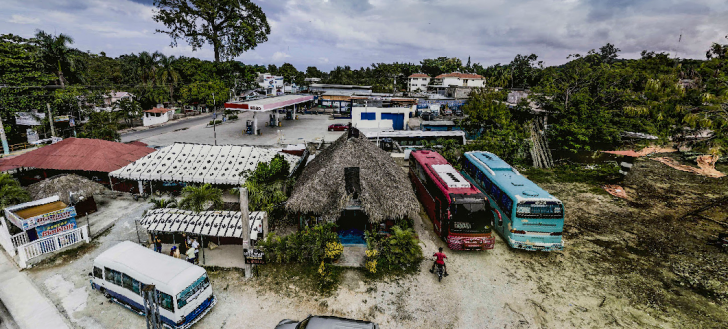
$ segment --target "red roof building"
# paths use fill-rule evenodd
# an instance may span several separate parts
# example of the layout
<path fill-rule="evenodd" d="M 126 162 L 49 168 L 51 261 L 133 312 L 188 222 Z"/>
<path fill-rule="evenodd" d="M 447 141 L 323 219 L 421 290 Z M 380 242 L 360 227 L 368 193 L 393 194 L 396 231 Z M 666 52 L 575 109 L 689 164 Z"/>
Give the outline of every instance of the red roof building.
<path fill-rule="evenodd" d="M 166 113 L 171 111 L 175 111 L 173 109 L 161 108 L 153 108 L 153 109 L 145 111 L 147 113 Z"/>
<path fill-rule="evenodd" d="M 69 138 L 54 144 L 48 145 L 12 158 L 0 160 L 0 171 L 6 171 L 21 168 L 29 168 L 70 171 L 79 171 L 110 172 L 123 167 L 155 151 L 151 148 L 143 146 L 96 139 Z"/>
<path fill-rule="evenodd" d="M 429 78 L 430 76 L 426 74 L 420 73 L 416 73 L 411 75 L 407 78 Z"/>

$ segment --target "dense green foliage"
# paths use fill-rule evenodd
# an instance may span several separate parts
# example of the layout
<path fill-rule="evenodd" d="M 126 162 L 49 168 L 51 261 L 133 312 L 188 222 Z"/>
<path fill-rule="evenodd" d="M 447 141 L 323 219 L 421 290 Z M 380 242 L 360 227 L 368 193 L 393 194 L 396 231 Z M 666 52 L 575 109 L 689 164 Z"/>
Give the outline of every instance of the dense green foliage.
<path fill-rule="evenodd" d="M 419 244 L 419 240 L 412 228 L 403 229 L 398 226 L 394 226 L 391 230 L 391 235 L 386 236 L 375 233 L 366 232 L 367 252 L 367 256 L 368 260 L 366 266 L 369 273 L 381 275 L 388 274 L 411 273 L 417 271 L 423 258 L 423 253 Z"/>
<path fill-rule="evenodd" d="M 339 238 L 334 229 L 337 225 L 330 223 L 303 229 L 290 235 L 281 237 L 271 232 L 264 241 L 259 242 L 258 247 L 265 251 L 265 256 L 268 262 L 286 263 L 291 262 L 307 263 L 314 265 L 318 265 L 327 259 L 327 244 L 334 244 L 339 243 Z"/>
<path fill-rule="evenodd" d="M 196 212 L 200 212 L 209 208 L 213 210 L 218 210 L 222 208 L 224 204 L 222 200 L 222 190 L 213 187 L 209 184 L 205 184 L 201 186 L 185 186 L 182 190 L 182 199 L 180 200 L 178 205 L 180 209 L 189 210 Z"/>
<path fill-rule="evenodd" d="M 21 187 L 19 182 L 12 177 L 12 175 L 5 173 L 0 174 L 0 209 L 4 209 L 6 207 L 30 201 L 30 197 L 27 191 Z"/>

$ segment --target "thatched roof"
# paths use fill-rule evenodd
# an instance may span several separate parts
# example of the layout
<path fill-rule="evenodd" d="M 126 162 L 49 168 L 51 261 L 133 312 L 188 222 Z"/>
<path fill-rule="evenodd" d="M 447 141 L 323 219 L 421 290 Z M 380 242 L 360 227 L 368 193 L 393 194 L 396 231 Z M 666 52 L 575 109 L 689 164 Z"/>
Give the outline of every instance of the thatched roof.
<path fill-rule="evenodd" d="M 59 196 L 60 200 L 67 204 L 70 204 L 69 196 L 69 192 L 79 193 L 85 197 L 89 197 L 94 194 L 98 194 L 109 190 L 100 184 L 86 178 L 72 174 L 62 174 L 33 184 L 26 187 L 32 199 L 35 200 L 57 195 Z"/>
<path fill-rule="evenodd" d="M 330 146 L 317 155 L 305 168 L 295 185 L 291 196 L 287 202 L 286 209 L 290 212 L 298 212 L 318 215 L 329 221 L 337 219 L 351 199 L 345 190 L 344 172 L 346 167 L 359 167 L 361 191 L 359 198 L 363 212 L 368 215 L 370 222 L 376 223 L 388 219 L 398 219 L 415 216 L 419 209 L 419 205 L 405 171 L 396 164 L 389 154 L 362 137 L 347 138 L 346 133 Z"/>

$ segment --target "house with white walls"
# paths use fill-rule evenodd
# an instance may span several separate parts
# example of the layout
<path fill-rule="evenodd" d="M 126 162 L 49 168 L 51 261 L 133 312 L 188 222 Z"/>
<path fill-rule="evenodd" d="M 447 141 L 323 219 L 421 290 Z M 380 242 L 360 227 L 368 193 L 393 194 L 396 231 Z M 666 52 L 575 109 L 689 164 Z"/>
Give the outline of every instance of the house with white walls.
<path fill-rule="evenodd" d="M 167 122 L 172 119 L 176 110 L 164 108 L 154 108 L 144 112 L 143 121 L 143 126 L 150 126 L 159 124 Z"/>
<path fill-rule="evenodd" d="M 443 74 L 436 76 L 433 80 L 433 84 L 428 88 L 436 93 L 447 97 L 459 99 L 468 97 L 473 88 L 481 88 L 485 87 L 485 79 L 483 76 L 476 74 L 455 72 L 451 73 Z"/>
<path fill-rule="evenodd" d="M 423 92 L 427 91 L 427 87 L 430 82 L 431 78 L 429 75 L 421 73 L 417 73 L 409 76 L 408 79 L 408 92 Z"/>
<path fill-rule="evenodd" d="M 399 130 L 406 130 L 409 123 L 409 118 L 413 117 L 417 106 L 413 105 L 408 107 L 354 107 L 352 110 L 352 127 L 359 129 Z"/>

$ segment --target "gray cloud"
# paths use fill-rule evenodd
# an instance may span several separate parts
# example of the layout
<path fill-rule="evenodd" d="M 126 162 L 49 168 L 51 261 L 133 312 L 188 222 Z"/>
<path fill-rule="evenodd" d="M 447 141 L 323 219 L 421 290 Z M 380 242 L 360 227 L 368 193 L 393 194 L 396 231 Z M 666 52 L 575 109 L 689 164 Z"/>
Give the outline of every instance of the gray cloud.
<path fill-rule="evenodd" d="M 261 64 L 290 62 L 300 69 L 312 64 L 327 70 L 337 65 L 364 66 L 379 62 L 418 62 L 422 59 L 440 56 L 455 56 L 464 60 L 469 56 L 475 61 L 486 65 L 509 62 L 515 55 L 535 53 L 548 65 L 561 65 L 569 54 L 586 52 L 610 42 L 622 50 L 622 57 L 637 58 L 642 50 L 664 51 L 683 57 L 701 58 L 712 42 L 724 42 L 723 36 L 728 34 L 728 1 L 719 0 L 441 0 L 256 0 L 268 17 L 272 31 L 267 42 L 240 57 L 243 62 Z M 161 26 L 152 20 L 152 0 L 96 0 L 30 1 L 0 0 L 0 31 L 28 36 L 37 28 L 52 32 L 71 34 L 76 40 L 75 46 L 83 50 L 102 51 L 114 56 L 131 52 L 160 50 L 170 54 L 212 58 L 211 49 L 206 48 L 193 53 L 190 47 L 169 48 L 169 37 L 153 32 Z M 20 24 L 20 22 L 34 22 L 40 17 L 40 24 Z M 682 31 L 683 39 L 678 45 L 678 38 Z"/>

